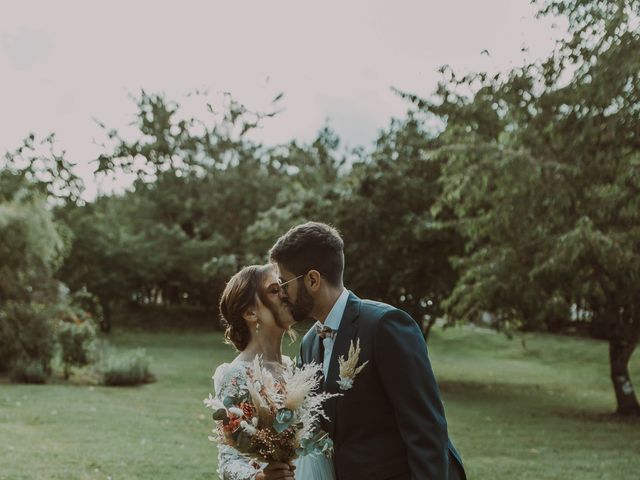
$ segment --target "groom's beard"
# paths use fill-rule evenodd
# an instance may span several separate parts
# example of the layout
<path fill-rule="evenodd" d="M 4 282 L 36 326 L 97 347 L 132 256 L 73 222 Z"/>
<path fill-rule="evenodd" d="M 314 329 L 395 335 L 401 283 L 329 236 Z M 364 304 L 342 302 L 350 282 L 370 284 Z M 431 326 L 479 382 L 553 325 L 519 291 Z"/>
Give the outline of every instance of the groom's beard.
<path fill-rule="evenodd" d="M 299 289 L 297 298 L 295 303 L 291 305 L 291 312 L 293 317 L 296 322 L 301 322 L 309 318 L 310 318 L 310 314 L 314 306 L 314 301 L 313 297 L 309 294 L 303 286 Z"/>

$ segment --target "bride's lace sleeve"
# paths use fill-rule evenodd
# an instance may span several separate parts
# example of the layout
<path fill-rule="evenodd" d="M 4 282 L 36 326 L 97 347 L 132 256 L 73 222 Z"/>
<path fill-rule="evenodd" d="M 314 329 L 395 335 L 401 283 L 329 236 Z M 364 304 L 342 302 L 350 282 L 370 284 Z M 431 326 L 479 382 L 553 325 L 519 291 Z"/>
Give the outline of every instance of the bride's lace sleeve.
<path fill-rule="evenodd" d="M 218 445 L 218 475 L 221 480 L 254 480 L 258 474 L 262 470 L 259 465 L 240 453 L 235 449 L 227 445 Z"/>
<path fill-rule="evenodd" d="M 222 444 L 218 444 L 218 475 L 221 480 L 254 480 L 257 475 L 262 469 L 261 465 L 247 457 L 231 446 Z M 213 377 L 215 393 L 216 397 L 221 400 L 225 396 L 234 396 L 240 390 L 246 388 L 246 377 L 243 365 L 224 364 L 217 368 Z"/>

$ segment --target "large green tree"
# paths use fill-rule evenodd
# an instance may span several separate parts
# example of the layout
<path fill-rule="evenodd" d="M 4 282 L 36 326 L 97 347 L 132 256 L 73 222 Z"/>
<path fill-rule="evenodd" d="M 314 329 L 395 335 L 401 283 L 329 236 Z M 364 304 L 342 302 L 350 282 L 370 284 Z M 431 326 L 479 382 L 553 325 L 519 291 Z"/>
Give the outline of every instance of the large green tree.
<path fill-rule="evenodd" d="M 154 254 L 146 249 L 131 229 L 131 222 L 136 220 L 128 217 L 127 212 L 132 206 L 132 200 L 116 196 L 101 198 L 81 206 L 69 205 L 57 211 L 57 216 L 72 232 L 71 249 L 57 275 L 75 291 L 85 287 L 99 299 L 104 315 L 100 326 L 103 331 L 108 332 L 111 327 L 111 317 L 113 302 L 130 300 L 141 284 L 149 268 L 149 260 Z"/>
<path fill-rule="evenodd" d="M 440 141 L 426 129 L 422 115 L 410 113 L 404 120 L 393 120 L 389 128 L 382 132 L 372 153 L 365 161 L 356 164 L 346 184 L 346 193 L 335 218 L 345 237 L 349 285 L 364 295 L 397 305 L 412 314 L 427 336 L 435 321 L 443 315 L 442 302 L 450 293 L 458 276 L 449 261 L 452 256 L 461 253 L 462 239 L 451 224 L 452 212 L 450 208 L 434 209 L 442 190 L 439 182 L 443 161 L 429 156 L 430 151 L 440 147 Z"/>
<path fill-rule="evenodd" d="M 266 252 L 278 236 L 294 225 L 310 220 L 326 222 L 338 228 L 344 238 L 346 260 L 345 283 L 361 295 L 397 305 L 411 313 L 427 335 L 434 321 L 442 315 L 442 301 L 451 291 L 457 277 L 449 261 L 450 257 L 462 250 L 462 239 L 451 224 L 452 210 L 447 208 L 433 210 L 442 189 L 439 182 L 443 161 L 427 156 L 430 151 L 440 146 L 440 141 L 428 132 L 422 115 L 415 113 L 402 120 L 394 120 L 380 135 L 372 152 L 366 153 L 360 150 L 345 152 L 340 149 L 339 140 L 331 130 L 324 128 L 310 145 L 292 144 L 280 151 L 278 161 L 289 168 L 291 172 L 283 182 L 277 204 L 271 209 L 262 213 L 248 231 L 256 252 Z"/>
<path fill-rule="evenodd" d="M 84 286 L 100 297 L 105 313 L 105 329 L 110 328 L 109 317 L 112 303 L 127 299 L 141 303 L 188 304 L 210 307 L 214 305 L 228 277 L 254 255 L 245 235 L 248 225 L 252 224 L 259 212 L 272 206 L 281 187 L 279 179 L 284 175 L 283 166 L 276 162 L 261 145 L 248 139 L 246 134 L 266 115 L 253 113 L 227 97 L 225 110 L 206 119 L 184 118 L 179 105 L 159 95 L 147 95 L 144 91 L 139 99 L 135 138 L 131 140 L 112 130 L 107 132 L 110 143 L 106 152 L 97 159 L 96 175 L 134 173 L 137 178 L 131 189 L 121 194 L 101 197 L 87 206 L 71 207 L 61 214 L 75 233 L 72 251 L 63 268 L 62 278 L 74 288 Z"/>
<path fill-rule="evenodd" d="M 432 155 L 445 158 L 442 204 L 452 207 L 459 219 L 459 228 L 468 240 L 468 254 L 459 259 L 461 278 L 448 301 L 449 314 L 455 319 L 474 319 L 484 311 L 493 312 L 499 327 L 559 328 L 569 323 L 588 322 L 592 331 L 609 340 L 611 376 L 619 414 L 640 414 L 640 409 L 629 375 L 628 362 L 640 338 L 640 195 L 640 34 L 637 27 L 640 2 L 633 0 L 602 2 L 590 0 L 551 0 L 539 3 L 542 15 L 559 15 L 568 18 L 569 34 L 546 61 L 523 66 L 503 75 L 474 74 L 459 78 L 447 68 L 434 99 L 426 100 L 408 96 L 422 108 L 443 120 L 447 127 L 440 137 L 445 146 Z"/>
<path fill-rule="evenodd" d="M 59 286 L 54 276 L 68 250 L 69 231 L 56 221 L 51 211 L 52 204 L 77 200 L 82 188 L 81 183 L 71 170 L 72 166 L 64 160 L 64 155 L 56 151 L 54 137 L 50 136 L 40 142 L 30 134 L 15 151 L 7 153 L 0 167 L 0 371 L 10 370 L 19 364 L 38 367 L 42 372 L 49 372 L 49 361 L 53 353 L 53 344 L 50 318 L 52 307 L 58 300 Z"/>

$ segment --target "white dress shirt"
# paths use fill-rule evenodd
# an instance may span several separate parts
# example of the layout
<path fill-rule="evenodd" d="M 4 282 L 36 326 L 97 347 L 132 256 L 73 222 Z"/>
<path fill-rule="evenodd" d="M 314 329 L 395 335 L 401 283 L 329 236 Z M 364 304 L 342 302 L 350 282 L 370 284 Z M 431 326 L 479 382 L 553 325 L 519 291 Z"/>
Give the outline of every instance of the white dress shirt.
<path fill-rule="evenodd" d="M 342 292 L 336 301 L 324 322 L 325 323 L 317 322 L 315 323 L 330 328 L 337 332 L 340 326 L 343 315 L 345 310 L 349 295 L 349 291 L 344 288 Z M 324 348 L 323 369 L 324 376 L 326 381 L 328 373 L 335 338 L 322 338 Z"/>

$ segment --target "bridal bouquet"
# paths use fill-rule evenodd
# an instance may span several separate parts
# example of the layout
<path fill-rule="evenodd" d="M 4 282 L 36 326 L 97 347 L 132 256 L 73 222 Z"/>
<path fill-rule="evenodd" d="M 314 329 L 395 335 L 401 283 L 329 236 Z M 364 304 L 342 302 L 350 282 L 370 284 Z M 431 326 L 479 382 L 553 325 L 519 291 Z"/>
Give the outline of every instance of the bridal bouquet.
<path fill-rule="evenodd" d="M 240 452 L 256 460 L 267 463 L 274 462 L 287 462 L 297 457 L 309 454 L 330 456 L 333 448 L 332 442 L 328 435 L 317 428 L 320 418 L 326 416 L 322 408 L 322 402 L 336 395 L 323 392 L 318 388 L 322 377 L 322 366 L 314 364 L 309 364 L 299 368 L 293 366 L 286 370 L 281 380 L 276 380 L 264 366 L 261 357 L 256 357 L 255 362 L 246 371 L 246 384 L 238 378 L 232 378 L 230 383 L 237 388 L 229 389 L 226 396 L 217 399 L 210 394 L 204 401 L 205 405 L 213 410 L 213 418 L 216 423 L 213 436 L 209 436 L 210 440 L 231 446 Z"/>

